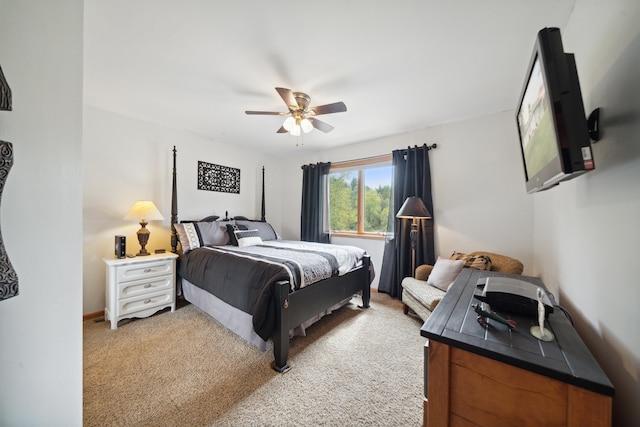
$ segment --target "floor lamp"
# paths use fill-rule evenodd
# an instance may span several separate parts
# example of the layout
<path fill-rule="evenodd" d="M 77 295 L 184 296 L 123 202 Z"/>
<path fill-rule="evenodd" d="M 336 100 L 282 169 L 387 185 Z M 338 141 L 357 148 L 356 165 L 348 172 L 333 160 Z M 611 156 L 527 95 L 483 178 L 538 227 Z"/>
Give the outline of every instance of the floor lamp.
<path fill-rule="evenodd" d="M 418 239 L 418 220 L 425 219 L 430 219 L 432 216 L 419 196 L 412 196 L 407 198 L 399 210 L 396 215 L 397 218 L 412 219 L 412 223 L 411 227 L 410 236 L 412 256 L 412 277 L 415 277 L 415 258 Z"/>

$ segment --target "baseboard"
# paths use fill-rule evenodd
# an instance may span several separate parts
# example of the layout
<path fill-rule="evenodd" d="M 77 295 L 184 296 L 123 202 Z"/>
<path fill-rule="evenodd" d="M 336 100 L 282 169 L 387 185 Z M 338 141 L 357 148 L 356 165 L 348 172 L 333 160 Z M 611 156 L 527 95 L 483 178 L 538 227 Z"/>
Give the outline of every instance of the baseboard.
<path fill-rule="evenodd" d="M 103 310 L 96 312 L 87 314 L 83 314 L 83 321 L 89 320 L 101 317 L 104 317 L 104 310 Z"/>

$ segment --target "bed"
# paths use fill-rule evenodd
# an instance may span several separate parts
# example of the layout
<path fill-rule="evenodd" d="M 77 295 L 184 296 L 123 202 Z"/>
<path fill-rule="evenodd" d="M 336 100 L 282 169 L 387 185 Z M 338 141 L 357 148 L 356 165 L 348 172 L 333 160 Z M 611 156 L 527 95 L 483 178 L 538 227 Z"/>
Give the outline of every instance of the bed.
<path fill-rule="evenodd" d="M 370 286 L 374 273 L 369 257 L 364 250 L 352 246 L 334 245 L 282 240 L 265 219 L 264 206 L 264 172 L 263 168 L 262 213 L 260 220 L 251 220 L 244 217 L 224 218 L 213 216 L 194 221 L 178 221 L 176 161 L 177 151 L 173 148 L 173 180 L 171 220 L 172 228 L 171 245 L 172 251 L 179 254 L 178 281 L 180 290 L 185 299 L 261 350 L 267 350 L 267 341 L 272 340 L 274 356 L 273 368 L 280 373 L 288 371 L 289 340 L 293 335 L 305 335 L 305 329 L 325 315 L 347 303 L 358 293 L 362 299 L 362 308 L 369 308 Z"/>

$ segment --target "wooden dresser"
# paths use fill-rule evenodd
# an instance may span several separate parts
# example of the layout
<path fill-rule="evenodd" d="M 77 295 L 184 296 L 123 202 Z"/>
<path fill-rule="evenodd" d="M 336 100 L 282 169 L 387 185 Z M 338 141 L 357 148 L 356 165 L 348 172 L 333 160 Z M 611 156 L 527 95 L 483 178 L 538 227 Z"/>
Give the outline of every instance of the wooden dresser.
<path fill-rule="evenodd" d="M 465 268 L 421 329 L 421 335 L 429 339 L 425 354 L 425 381 L 424 424 L 429 427 L 478 425 L 495 427 L 500 426 L 610 426 L 615 389 L 579 336 L 564 313 L 557 307 L 549 316 L 546 325 L 556 336 L 553 342 L 540 342 L 529 333 L 530 327 L 538 323 L 534 317 L 501 314 L 517 322 L 516 328 L 510 331 L 506 326 L 490 319 L 486 328 L 479 324 L 471 304 L 480 302 L 472 296 L 482 290 L 476 286 L 479 278 L 491 275 L 507 276 L 502 274 Z M 533 283 L 544 288 L 540 279 L 526 276 L 512 276 Z"/>

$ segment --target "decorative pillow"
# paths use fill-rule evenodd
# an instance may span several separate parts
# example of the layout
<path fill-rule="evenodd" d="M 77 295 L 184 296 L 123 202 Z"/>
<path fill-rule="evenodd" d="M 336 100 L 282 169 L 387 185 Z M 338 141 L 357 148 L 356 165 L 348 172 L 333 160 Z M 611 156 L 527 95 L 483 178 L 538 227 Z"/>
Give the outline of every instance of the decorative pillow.
<path fill-rule="evenodd" d="M 470 255 L 454 251 L 450 258 L 452 260 L 462 260 L 465 262 L 464 267 L 474 268 L 476 269 L 490 271 L 492 263 L 491 259 L 487 256 L 481 255 Z"/>
<path fill-rule="evenodd" d="M 215 221 L 220 217 L 216 215 L 210 215 L 212 216 L 208 216 L 200 220 L 200 222 L 211 222 Z"/>
<path fill-rule="evenodd" d="M 201 241 L 198 230 L 195 223 L 181 223 L 177 224 L 173 224 L 180 243 L 182 251 L 185 254 L 191 250 L 201 247 Z"/>
<path fill-rule="evenodd" d="M 235 232 L 237 230 L 247 230 L 248 228 L 247 226 L 239 224 L 227 224 L 226 226 L 228 235 L 229 237 L 229 244 L 236 246 L 238 246 L 238 241 L 236 237 Z"/>
<path fill-rule="evenodd" d="M 244 247 L 249 246 L 258 245 L 262 244 L 262 240 L 259 236 L 258 230 L 234 230 L 235 237 L 238 243 L 238 247 Z"/>
<path fill-rule="evenodd" d="M 215 222 L 182 222 L 178 224 L 174 224 L 175 229 L 178 236 L 183 253 L 186 253 L 193 249 L 204 246 L 225 245 L 229 244 L 229 236 L 226 227 L 227 223 Z"/>
<path fill-rule="evenodd" d="M 464 266 L 464 260 L 452 260 L 438 257 L 433 269 L 427 280 L 427 284 L 428 284 L 444 291 L 446 291 L 452 282 L 453 283 Z"/>
<path fill-rule="evenodd" d="M 201 246 L 216 246 L 229 244 L 229 237 L 226 226 L 229 222 L 222 222 L 215 221 L 211 222 L 199 222 L 195 224 L 199 230 L 201 238 Z"/>
<path fill-rule="evenodd" d="M 268 222 L 255 221 L 245 220 L 238 220 L 236 216 L 236 224 L 243 225 L 247 226 L 247 229 L 255 229 L 257 230 L 262 241 L 274 240 L 278 239 L 278 235 L 273 228 Z"/>

